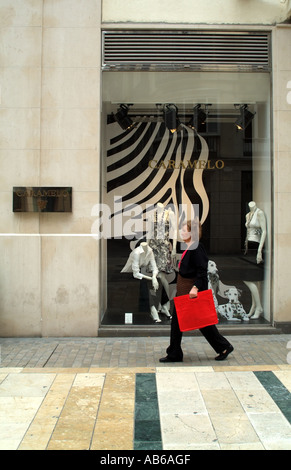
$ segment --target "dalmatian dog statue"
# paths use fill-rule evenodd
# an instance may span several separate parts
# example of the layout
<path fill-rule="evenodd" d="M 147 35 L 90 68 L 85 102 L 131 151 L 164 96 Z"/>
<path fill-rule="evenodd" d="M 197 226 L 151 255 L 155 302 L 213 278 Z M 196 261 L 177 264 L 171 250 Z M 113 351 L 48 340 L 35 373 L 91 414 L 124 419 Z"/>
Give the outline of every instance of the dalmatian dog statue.
<path fill-rule="evenodd" d="M 229 287 L 224 293 L 225 297 L 229 299 L 228 303 L 218 306 L 217 311 L 221 316 L 228 320 L 237 321 L 249 321 L 249 318 L 244 309 L 243 306 L 239 300 L 240 294 L 241 296 L 241 291 L 235 287 Z"/>

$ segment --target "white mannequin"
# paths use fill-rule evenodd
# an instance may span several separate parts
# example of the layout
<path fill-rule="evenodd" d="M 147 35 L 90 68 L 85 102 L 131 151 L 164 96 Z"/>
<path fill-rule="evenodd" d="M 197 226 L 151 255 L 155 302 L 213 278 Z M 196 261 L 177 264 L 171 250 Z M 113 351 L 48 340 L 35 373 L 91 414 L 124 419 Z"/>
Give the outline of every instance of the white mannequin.
<path fill-rule="evenodd" d="M 166 210 L 164 206 L 160 201 L 156 206 L 156 212 L 155 214 L 157 223 L 160 228 L 160 234 L 159 232 L 155 238 L 154 226 L 153 219 L 149 225 L 149 229 L 147 233 L 147 239 L 149 243 L 154 243 L 154 240 L 158 239 L 160 243 L 165 242 L 164 246 L 166 250 L 169 250 L 173 266 L 176 262 L 177 229 L 174 211 L 170 208 Z M 163 286 L 169 299 L 170 297 L 170 290 L 166 272 L 159 270 L 158 278 L 160 279 Z M 169 310 L 170 306 L 169 300 L 166 304 L 159 306 L 159 310 L 163 313 L 168 317 L 171 317 Z M 165 227 L 166 223 L 169 223 L 170 232 L 169 234 L 173 241 L 173 246 L 167 241 L 165 234 Z"/>
<path fill-rule="evenodd" d="M 157 291 L 159 287 L 159 284 L 157 280 L 158 271 L 154 257 L 153 251 L 146 242 L 142 242 L 139 247 L 135 248 L 130 254 L 127 262 L 121 272 L 133 272 L 133 277 L 140 280 L 144 279 L 152 281 L 152 286 L 154 291 Z M 158 315 L 157 310 L 155 306 L 151 306 L 151 315 L 153 319 L 157 322 L 161 321 Z M 141 268 L 149 266 L 152 272 L 152 276 L 144 275 L 146 274 L 141 273 Z"/>
<path fill-rule="evenodd" d="M 264 212 L 260 209 L 259 209 L 254 201 L 250 201 L 249 206 L 250 212 L 246 216 L 246 221 L 245 225 L 247 229 L 246 244 L 246 248 L 245 255 L 247 252 L 247 244 L 249 240 L 258 244 L 257 257 L 256 256 L 257 265 L 263 261 L 262 254 L 262 250 L 265 242 L 267 230 L 266 229 L 266 220 Z M 252 319 L 258 319 L 262 313 L 263 309 L 258 288 L 257 283 L 248 281 L 243 281 L 251 291 L 252 301 L 251 309 L 248 314 L 248 317 L 252 317 Z"/>
<path fill-rule="evenodd" d="M 247 238 L 246 242 L 249 241 L 258 242 L 257 261 L 258 264 L 263 261 L 262 256 L 262 249 L 264 245 L 266 237 L 267 230 L 266 229 L 266 220 L 264 212 L 260 209 L 259 209 L 254 201 L 250 201 L 249 204 L 250 212 L 246 216 L 246 221 L 245 225 L 247 229 Z"/>

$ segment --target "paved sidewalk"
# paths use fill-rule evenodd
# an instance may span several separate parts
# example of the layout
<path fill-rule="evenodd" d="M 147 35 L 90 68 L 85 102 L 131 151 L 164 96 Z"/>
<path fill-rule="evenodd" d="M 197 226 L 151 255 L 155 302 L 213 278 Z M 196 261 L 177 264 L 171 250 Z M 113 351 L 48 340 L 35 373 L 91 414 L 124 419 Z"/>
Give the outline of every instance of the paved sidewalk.
<path fill-rule="evenodd" d="M 110 451 L 128 451 L 123 457 L 135 459 L 129 466 L 144 463 L 140 459 L 151 458 L 152 453 L 166 452 L 178 453 L 181 459 L 195 450 L 291 450 L 291 367 L 287 358 L 290 335 L 270 335 L 264 336 L 228 336 L 235 349 L 226 361 L 219 363 L 212 358 L 216 355 L 202 337 L 183 337 L 185 359 L 183 363 L 161 364 L 157 360 L 164 355 L 169 338 L 0 338 L 1 355 L 0 374 L 0 450 L 98 450 L 97 463 L 106 463 L 102 459 L 111 457 Z M 145 450 L 148 457 L 142 457 L 131 451 Z M 118 454 L 112 454 L 114 459 L 118 458 Z"/>
<path fill-rule="evenodd" d="M 165 356 L 165 352 L 169 342 L 169 337 L 137 337 L 105 338 L 0 338 L 0 367 L 39 367 L 43 368 L 54 367 L 154 367 L 159 365 L 159 358 Z M 291 357 L 291 335 L 279 334 L 272 335 L 255 335 L 227 336 L 235 349 L 224 364 L 231 366 L 240 365 L 267 364 L 286 364 L 288 351 Z M 182 341 L 184 356 L 184 361 L 179 367 L 200 366 L 213 366 L 218 364 L 213 358 L 217 355 L 202 336 L 185 336 Z"/>

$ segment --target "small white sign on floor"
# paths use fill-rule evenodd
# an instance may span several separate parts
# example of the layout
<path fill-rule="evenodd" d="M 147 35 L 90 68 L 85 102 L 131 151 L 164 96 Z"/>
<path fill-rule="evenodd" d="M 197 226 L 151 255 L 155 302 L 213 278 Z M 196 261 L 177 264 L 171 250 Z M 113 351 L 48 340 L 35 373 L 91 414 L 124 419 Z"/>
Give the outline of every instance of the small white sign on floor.
<path fill-rule="evenodd" d="M 131 313 L 125 313 L 125 324 L 132 324 L 133 318 L 133 314 Z"/>

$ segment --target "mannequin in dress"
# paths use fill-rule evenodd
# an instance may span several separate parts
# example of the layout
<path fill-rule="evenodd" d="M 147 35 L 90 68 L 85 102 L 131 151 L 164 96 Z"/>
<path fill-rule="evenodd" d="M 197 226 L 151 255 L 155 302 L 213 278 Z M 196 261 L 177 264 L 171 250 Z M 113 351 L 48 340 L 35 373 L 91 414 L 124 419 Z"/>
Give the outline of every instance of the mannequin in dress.
<path fill-rule="evenodd" d="M 141 279 L 145 279 L 151 282 L 152 286 L 149 290 L 150 294 L 151 314 L 152 318 L 157 322 L 161 321 L 158 315 L 158 311 L 157 310 L 159 302 L 159 296 L 156 294 L 159 289 L 159 283 L 157 278 L 159 271 L 158 271 L 154 256 L 153 251 L 150 247 L 147 242 L 143 242 L 131 252 L 127 261 L 124 267 L 121 271 L 122 273 L 127 272 L 132 272 L 134 278 L 141 280 Z M 141 268 L 148 268 L 151 272 L 153 276 L 150 276 L 141 272 Z"/>
<path fill-rule="evenodd" d="M 249 206 L 250 212 L 246 216 L 246 221 L 245 225 L 247 230 L 245 246 L 245 254 L 247 254 L 250 244 L 257 249 L 256 256 L 256 260 L 257 264 L 263 263 L 262 251 L 266 238 L 267 229 L 266 228 L 266 220 L 264 212 L 260 209 L 259 209 L 254 201 L 250 201 Z M 257 283 L 248 281 L 243 281 L 251 291 L 252 299 L 252 305 L 248 316 L 254 319 L 258 319 L 263 311 L 263 309 L 258 288 Z"/>
<path fill-rule="evenodd" d="M 169 300 L 170 298 L 169 285 L 167 275 L 173 272 L 176 259 L 176 255 L 177 233 L 175 216 L 174 211 L 170 208 L 165 210 L 164 204 L 158 202 L 152 218 L 149 224 L 149 229 L 147 233 L 147 239 L 150 247 L 152 248 L 159 273 L 158 276 L 162 283 Z M 171 317 L 169 310 L 169 301 L 158 308 L 168 317 Z M 173 245 L 170 241 L 170 235 L 173 241 Z"/>
<path fill-rule="evenodd" d="M 262 250 L 265 242 L 267 230 L 266 232 L 266 220 L 264 212 L 260 209 L 259 209 L 254 201 L 250 201 L 249 206 L 250 212 L 246 216 L 246 221 L 245 225 L 247 229 L 246 242 L 246 246 L 245 255 L 247 252 L 248 242 L 254 242 L 258 244 L 257 257 L 257 262 L 258 264 L 263 261 L 262 254 Z"/>

